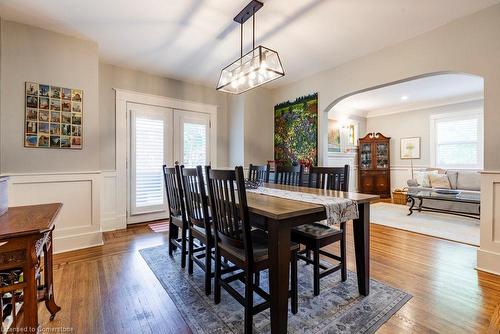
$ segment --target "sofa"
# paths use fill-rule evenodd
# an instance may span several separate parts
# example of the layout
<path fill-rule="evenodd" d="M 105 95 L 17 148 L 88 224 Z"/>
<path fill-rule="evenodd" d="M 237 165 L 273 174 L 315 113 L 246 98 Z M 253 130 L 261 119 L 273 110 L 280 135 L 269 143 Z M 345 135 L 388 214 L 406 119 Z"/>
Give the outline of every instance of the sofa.
<path fill-rule="evenodd" d="M 442 178 L 446 177 L 449 183 L 449 188 L 458 190 L 463 194 L 480 194 L 480 172 L 470 171 L 431 169 L 427 169 L 426 171 L 420 172 L 416 172 L 417 177 L 407 181 L 408 189 L 409 193 L 428 190 L 431 191 L 439 187 L 434 188 L 429 184 L 425 182 L 425 177 L 421 174 L 436 174 Z M 465 213 L 478 213 L 480 209 L 478 204 L 444 201 L 430 200 L 424 200 L 424 206 L 436 209 L 458 211 Z M 430 176 L 433 178 L 440 178 L 438 177 Z"/>

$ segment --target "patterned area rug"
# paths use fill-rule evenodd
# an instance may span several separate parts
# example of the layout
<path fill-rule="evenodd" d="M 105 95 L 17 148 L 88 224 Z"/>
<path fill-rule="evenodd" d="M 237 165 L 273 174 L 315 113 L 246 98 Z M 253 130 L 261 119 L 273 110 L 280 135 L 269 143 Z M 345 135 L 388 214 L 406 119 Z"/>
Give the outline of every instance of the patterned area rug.
<path fill-rule="evenodd" d="M 289 312 L 288 333 L 373 333 L 412 297 L 403 291 L 396 289 L 375 280 L 371 280 L 371 294 L 364 298 L 358 294 L 356 274 L 349 271 L 347 282 L 340 282 L 340 271 L 321 279 L 321 296 L 314 297 L 312 291 L 312 266 L 299 261 L 299 311 L 295 316 Z M 241 333 L 243 329 L 243 307 L 232 297 L 222 289 L 221 304 L 215 305 L 211 296 L 205 297 L 203 271 L 195 265 L 193 277 L 189 276 L 186 270 L 181 269 L 179 256 L 169 257 L 166 244 L 156 247 L 139 250 L 141 254 L 175 304 L 193 333 Z M 270 318 L 269 309 L 254 316 L 254 333 L 270 333 Z M 264 290 L 268 291 L 268 284 L 267 272 L 262 272 L 261 280 Z M 242 293 L 243 285 L 239 282 L 233 282 L 234 286 Z M 254 300 L 259 303 L 260 297 L 256 296 Z"/>

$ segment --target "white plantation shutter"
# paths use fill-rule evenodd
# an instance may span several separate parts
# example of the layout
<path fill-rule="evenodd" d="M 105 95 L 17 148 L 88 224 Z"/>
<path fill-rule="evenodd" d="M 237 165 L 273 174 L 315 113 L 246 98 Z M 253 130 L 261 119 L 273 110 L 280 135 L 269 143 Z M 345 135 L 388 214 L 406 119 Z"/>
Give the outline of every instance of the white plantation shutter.
<path fill-rule="evenodd" d="M 164 159 L 164 124 L 163 120 L 136 117 L 136 144 L 135 189 L 136 207 L 163 205 L 164 201 L 162 167 Z"/>
<path fill-rule="evenodd" d="M 471 113 L 463 113 L 438 116 L 433 119 L 434 156 L 436 167 L 449 168 L 474 168 L 481 169 L 483 157 L 482 152 L 483 148 L 482 113 L 476 112 Z"/>
<path fill-rule="evenodd" d="M 207 140 L 208 132 L 207 125 L 203 124 L 190 123 L 186 122 L 183 125 L 183 162 L 186 167 L 195 167 L 199 165 L 203 165 L 207 164 L 207 157 L 208 145 Z"/>
<path fill-rule="evenodd" d="M 131 219 L 136 222 L 146 219 L 160 219 L 167 214 L 167 206 L 162 167 L 165 162 L 171 160 L 166 158 L 171 152 L 171 126 L 172 110 L 165 108 L 140 105 L 131 110 L 130 175 L 130 216 L 136 216 Z"/>

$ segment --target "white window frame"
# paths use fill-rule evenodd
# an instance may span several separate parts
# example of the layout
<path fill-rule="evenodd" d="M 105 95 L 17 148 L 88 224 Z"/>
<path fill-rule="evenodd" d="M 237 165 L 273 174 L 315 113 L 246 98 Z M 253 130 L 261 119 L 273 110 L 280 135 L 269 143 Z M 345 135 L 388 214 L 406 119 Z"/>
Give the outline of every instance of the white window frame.
<path fill-rule="evenodd" d="M 431 167 L 434 167 L 446 169 L 459 169 L 464 170 L 468 169 L 475 170 L 482 170 L 484 162 L 484 114 L 483 109 L 476 108 L 469 110 L 449 113 L 435 114 L 430 116 L 430 147 Z M 436 135 L 436 121 L 446 119 L 451 120 L 455 119 L 457 120 L 469 118 L 475 118 L 476 116 L 479 120 L 478 130 L 479 142 L 479 151 L 478 164 L 474 165 L 437 165 Z"/>

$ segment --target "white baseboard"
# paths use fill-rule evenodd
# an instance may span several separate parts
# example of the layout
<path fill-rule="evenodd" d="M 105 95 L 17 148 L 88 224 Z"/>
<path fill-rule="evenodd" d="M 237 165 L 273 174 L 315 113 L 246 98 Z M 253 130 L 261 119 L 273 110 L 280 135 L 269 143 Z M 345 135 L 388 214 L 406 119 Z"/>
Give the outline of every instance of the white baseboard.
<path fill-rule="evenodd" d="M 500 275 L 500 254 L 491 252 L 480 249 L 478 249 L 477 254 L 477 262 L 478 264 L 476 268 L 478 270 L 490 273 L 497 275 Z"/>
<path fill-rule="evenodd" d="M 65 236 L 61 237 L 54 237 L 54 253 L 61 253 L 95 246 L 99 246 L 103 245 L 102 234 L 100 230 L 95 232 L 91 232 L 74 235 Z"/>

